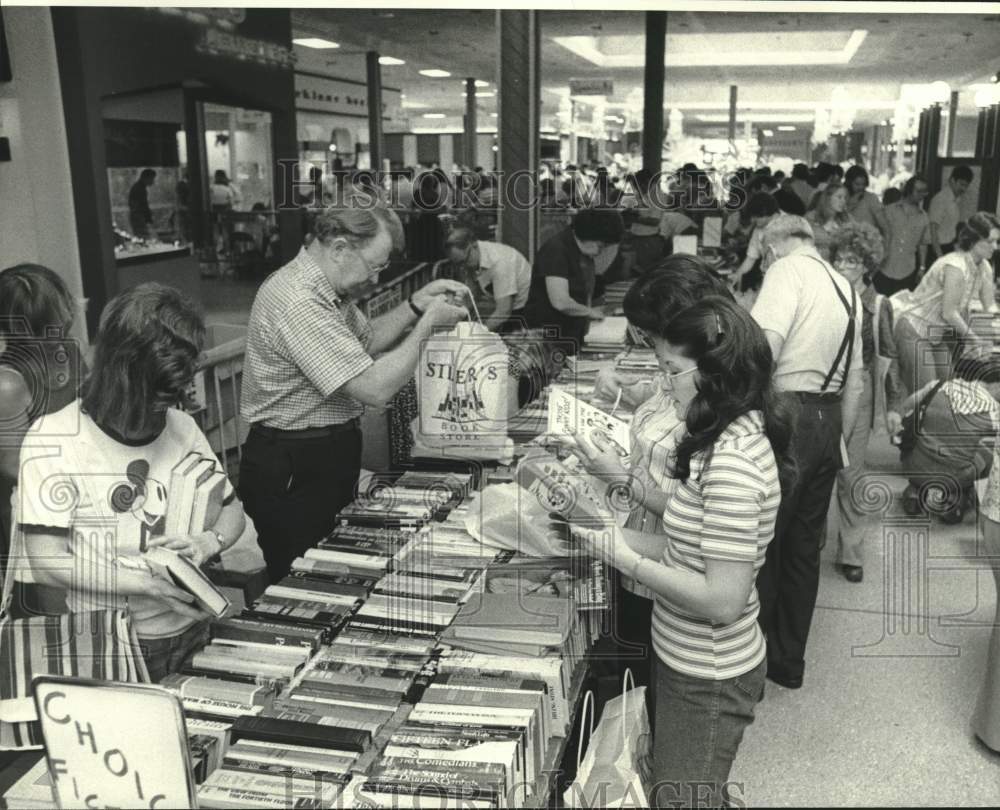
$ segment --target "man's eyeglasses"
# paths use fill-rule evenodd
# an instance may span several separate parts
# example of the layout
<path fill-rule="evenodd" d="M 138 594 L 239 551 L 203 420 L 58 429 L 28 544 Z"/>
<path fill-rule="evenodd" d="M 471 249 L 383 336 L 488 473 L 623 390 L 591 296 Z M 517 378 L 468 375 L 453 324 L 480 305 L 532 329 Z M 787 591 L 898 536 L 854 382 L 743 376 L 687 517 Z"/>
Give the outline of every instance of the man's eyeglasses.
<path fill-rule="evenodd" d="M 356 251 L 364 264 L 367 272 L 369 276 L 376 276 L 388 268 L 392 262 L 388 259 L 376 266 L 372 266 L 360 251 Z"/>

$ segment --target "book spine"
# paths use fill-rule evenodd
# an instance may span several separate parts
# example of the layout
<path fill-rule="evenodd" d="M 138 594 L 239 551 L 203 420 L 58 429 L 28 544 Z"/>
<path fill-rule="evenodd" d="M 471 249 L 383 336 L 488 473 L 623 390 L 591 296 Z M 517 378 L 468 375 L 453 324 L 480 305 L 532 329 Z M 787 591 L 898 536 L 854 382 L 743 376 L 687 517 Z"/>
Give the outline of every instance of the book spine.
<path fill-rule="evenodd" d="M 272 718 L 241 717 L 233 724 L 232 735 L 234 742 L 244 737 L 311 746 L 327 747 L 345 751 L 362 752 L 370 742 L 371 735 L 364 731 L 322 727 Z"/>
<path fill-rule="evenodd" d="M 214 623 L 211 629 L 213 639 L 226 639 L 230 640 L 267 643 L 283 646 L 301 646 L 316 650 L 321 642 L 321 634 L 315 631 L 290 627 L 285 625 L 241 619 L 233 619 Z"/>

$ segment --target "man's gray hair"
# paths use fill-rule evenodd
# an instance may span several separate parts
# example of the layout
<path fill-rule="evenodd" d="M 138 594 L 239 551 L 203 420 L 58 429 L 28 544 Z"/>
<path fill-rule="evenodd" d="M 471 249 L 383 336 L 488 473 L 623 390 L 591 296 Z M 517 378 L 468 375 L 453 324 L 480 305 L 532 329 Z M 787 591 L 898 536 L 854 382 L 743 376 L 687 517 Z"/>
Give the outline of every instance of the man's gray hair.
<path fill-rule="evenodd" d="M 363 242 L 373 239 L 377 234 L 380 223 L 386 229 L 392 241 L 394 249 L 401 250 L 405 247 L 405 237 L 402 223 L 395 211 L 382 204 L 353 205 L 349 199 L 345 205 L 327 207 L 316 213 L 311 228 L 312 236 L 325 244 L 337 238 L 344 238 L 353 242 Z"/>
<path fill-rule="evenodd" d="M 790 214 L 779 214 L 767 224 L 762 235 L 762 241 L 765 247 L 777 244 L 789 238 L 796 238 L 813 242 L 814 236 L 811 224 L 803 217 Z"/>

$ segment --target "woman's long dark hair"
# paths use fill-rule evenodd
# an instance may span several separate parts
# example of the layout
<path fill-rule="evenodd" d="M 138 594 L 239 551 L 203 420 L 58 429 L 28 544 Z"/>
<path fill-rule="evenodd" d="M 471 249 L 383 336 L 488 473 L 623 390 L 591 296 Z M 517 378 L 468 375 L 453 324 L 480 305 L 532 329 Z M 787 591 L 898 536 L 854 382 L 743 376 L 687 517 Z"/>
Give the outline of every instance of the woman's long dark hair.
<path fill-rule="evenodd" d="M 700 451 L 710 455 L 717 439 L 734 420 L 752 411 L 762 411 L 765 431 L 771 445 L 784 485 L 795 475 L 790 450 L 792 431 L 792 415 L 772 385 L 774 363 L 771 350 L 763 331 L 746 310 L 720 295 L 702 299 L 675 316 L 663 330 L 663 338 L 687 357 L 696 361 L 699 372 L 698 392 L 688 407 L 685 420 L 687 432 L 676 448 L 676 468 L 679 479 L 689 478 L 691 458 Z"/>
<path fill-rule="evenodd" d="M 175 288 L 155 283 L 145 283 L 122 293 L 109 302 L 104 311 L 94 348 L 93 366 L 82 393 L 82 408 L 100 426 L 122 436 L 148 436 L 157 425 L 155 414 L 180 403 L 195 374 L 205 334 L 204 322 L 190 300 Z"/>

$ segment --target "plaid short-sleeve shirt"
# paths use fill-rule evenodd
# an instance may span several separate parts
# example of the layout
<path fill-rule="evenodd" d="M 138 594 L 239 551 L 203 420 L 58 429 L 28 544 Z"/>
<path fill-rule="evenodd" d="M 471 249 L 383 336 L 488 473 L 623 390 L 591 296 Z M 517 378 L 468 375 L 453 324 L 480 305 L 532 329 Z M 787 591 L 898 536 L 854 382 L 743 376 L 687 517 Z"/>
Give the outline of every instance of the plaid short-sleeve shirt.
<path fill-rule="evenodd" d="M 340 298 L 321 269 L 304 248 L 295 259 L 271 275 L 257 293 L 249 319 L 242 391 L 241 414 L 247 421 L 281 429 L 315 428 L 344 423 L 362 414 L 365 406 L 339 389 L 365 371 L 374 362 L 368 353 L 373 331 L 366 317 L 353 303 Z"/>

